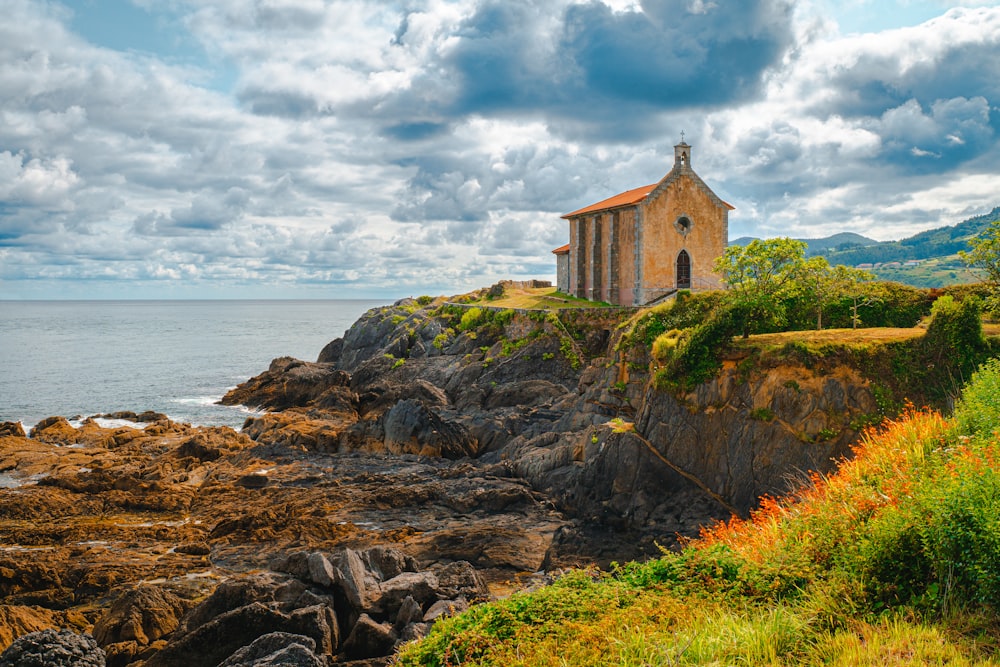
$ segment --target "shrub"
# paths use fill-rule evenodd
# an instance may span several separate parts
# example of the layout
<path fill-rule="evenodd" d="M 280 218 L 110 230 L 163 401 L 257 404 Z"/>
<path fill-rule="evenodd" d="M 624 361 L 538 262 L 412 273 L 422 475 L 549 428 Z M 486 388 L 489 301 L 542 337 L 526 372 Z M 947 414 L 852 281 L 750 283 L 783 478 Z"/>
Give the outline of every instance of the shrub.
<path fill-rule="evenodd" d="M 691 388 L 714 376 L 721 366 L 720 353 L 729 346 L 734 336 L 743 330 L 745 315 L 741 308 L 726 305 L 716 308 L 702 324 L 690 330 L 670 356 L 663 373 L 657 373 L 657 388 L 664 389 L 672 386 L 683 390 Z"/>
<path fill-rule="evenodd" d="M 981 319 L 981 302 L 975 298 L 968 298 L 961 302 L 956 302 L 952 296 L 946 294 L 935 301 L 931 310 L 932 318 L 922 345 L 926 358 L 935 365 L 946 365 L 953 369 L 953 384 L 959 385 L 971 376 L 987 349 L 987 345 L 983 333 Z"/>
<path fill-rule="evenodd" d="M 661 362 L 666 361 L 670 354 L 676 349 L 682 338 L 683 332 L 678 329 L 673 329 L 660 335 L 653 341 L 652 348 L 652 354 L 654 358 Z"/>
<path fill-rule="evenodd" d="M 975 373 L 956 405 L 954 416 L 959 433 L 981 439 L 992 437 L 995 430 L 1000 428 L 1000 359 L 993 358 L 989 360 Z"/>
<path fill-rule="evenodd" d="M 462 315 L 459 323 L 456 328 L 460 331 L 467 331 L 475 327 L 479 322 L 483 315 L 483 310 L 477 307 L 473 307 L 466 310 Z"/>

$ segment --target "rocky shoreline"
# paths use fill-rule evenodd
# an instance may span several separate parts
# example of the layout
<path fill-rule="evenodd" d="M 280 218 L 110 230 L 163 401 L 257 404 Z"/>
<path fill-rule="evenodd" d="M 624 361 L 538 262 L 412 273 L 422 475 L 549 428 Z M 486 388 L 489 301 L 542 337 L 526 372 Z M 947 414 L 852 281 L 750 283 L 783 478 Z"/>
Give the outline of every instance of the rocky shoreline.
<path fill-rule="evenodd" d="M 643 558 L 715 519 L 747 511 L 761 494 L 781 492 L 796 471 L 829 469 L 857 436 L 849 424 L 875 405 L 866 383 L 848 369 L 787 369 L 748 379 L 734 367 L 682 398 L 654 389 L 647 351 L 620 345 L 626 314 L 613 310 L 544 315 L 464 308 L 407 300 L 368 313 L 310 363 L 283 357 L 222 400 L 267 410 L 241 429 L 191 427 L 152 413 L 116 416 L 145 422 L 144 428 L 103 428 L 91 419 L 76 429 L 60 416 L 42 421 L 27 435 L 14 424 L 0 425 L 0 471 L 7 481 L 0 491 L 0 648 L 20 654 L 67 642 L 86 654 L 76 633 L 86 632 L 107 665 L 284 665 L 383 664 L 399 643 L 423 634 L 440 615 L 545 579 L 562 568 Z M 771 419 L 755 418 L 765 406 Z"/>

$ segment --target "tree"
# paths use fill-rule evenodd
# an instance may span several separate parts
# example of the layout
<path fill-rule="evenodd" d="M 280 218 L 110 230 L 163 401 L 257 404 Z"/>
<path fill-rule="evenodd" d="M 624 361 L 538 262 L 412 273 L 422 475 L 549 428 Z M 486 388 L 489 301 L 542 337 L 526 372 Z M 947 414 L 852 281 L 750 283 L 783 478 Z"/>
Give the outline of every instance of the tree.
<path fill-rule="evenodd" d="M 994 220 L 981 233 L 969 240 L 970 251 L 960 251 L 959 254 L 965 263 L 972 268 L 985 272 L 985 282 L 990 286 L 992 294 L 987 303 L 987 308 L 991 311 L 995 312 L 1000 309 L 1000 220 Z"/>
<path fill-rule="evenodd" d="M 788 238 L 777 238 L 765 240 L 755 240 L 744 246 L 729 246 L 724 255 L 716 260 L 715 268 L 729 287 L 728 302 L 742 319 L 742 334 L 744 339 L 767 324 L 780 324 L 784 319 L 784 305 L 781 298 L 790 293 L 805 264 L 806 243 Z"/>

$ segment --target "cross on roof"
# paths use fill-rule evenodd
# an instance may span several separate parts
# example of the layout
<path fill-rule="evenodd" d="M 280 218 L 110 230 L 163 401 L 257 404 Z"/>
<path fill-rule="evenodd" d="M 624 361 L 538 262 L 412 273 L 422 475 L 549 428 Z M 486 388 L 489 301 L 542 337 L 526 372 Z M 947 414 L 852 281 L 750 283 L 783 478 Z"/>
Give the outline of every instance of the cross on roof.
<path fill-rule="evenodd" d="M 685 132 L 683 131 L 679 134 L 681 134 L 681 143 L 683 143 L 684 142 Z"/>

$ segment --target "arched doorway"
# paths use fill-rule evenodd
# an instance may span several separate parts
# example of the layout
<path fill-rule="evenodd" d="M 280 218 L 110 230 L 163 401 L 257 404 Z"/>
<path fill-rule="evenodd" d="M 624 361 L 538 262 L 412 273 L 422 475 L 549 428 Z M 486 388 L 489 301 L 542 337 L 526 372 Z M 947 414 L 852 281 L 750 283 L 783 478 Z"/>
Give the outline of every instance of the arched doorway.
<path fill-rule="evenodd" d="M 691 289 L 691 260 L 689 255 L 686 250 L 681 250 L 677 257 L 676 266 L 676 287 L 679 289 Z"/>

